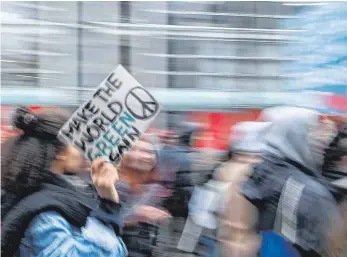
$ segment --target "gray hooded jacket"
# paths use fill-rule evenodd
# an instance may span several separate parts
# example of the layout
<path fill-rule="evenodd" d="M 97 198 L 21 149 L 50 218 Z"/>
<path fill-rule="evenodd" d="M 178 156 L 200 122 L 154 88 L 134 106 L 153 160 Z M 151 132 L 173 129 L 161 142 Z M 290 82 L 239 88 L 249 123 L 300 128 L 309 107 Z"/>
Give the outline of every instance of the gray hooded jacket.
<path fill-rule="evenodd" d="M 265 136 L 265 153 L 263 162 L 255 166 L 254 171 L 250 177 L 244 184 L 240 192 L 259 209 L 259 230 L 273 230 L 292 242 L 304 256 L 315 256 L 323 254 L 328 243 L 329 225 L 341 219 L 335 200 L 325 186 L 318 182 L 320 177 L 320 159 L 324 157 L 314 150 L 317 146 L 316 135 L 312 133 L 318 124 L 319 118 L 316 112 L 298 107 L 296 112 L 279 117 L 275 120 Z"/>

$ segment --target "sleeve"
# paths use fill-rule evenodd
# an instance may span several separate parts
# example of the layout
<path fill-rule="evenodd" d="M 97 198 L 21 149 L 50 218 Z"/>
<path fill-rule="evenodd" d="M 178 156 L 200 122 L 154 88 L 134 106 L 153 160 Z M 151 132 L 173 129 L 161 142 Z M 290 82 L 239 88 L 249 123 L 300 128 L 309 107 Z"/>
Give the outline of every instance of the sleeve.
<path fill-rule="evenodd" d="M 336 202 L 329 192 L 314 188 L 308 188 L 303 196 L 303 198 L 300 202 L 298 213 L 298 240 L 297 244 L 305 251 L 315 251 L 320 254 L 325 254 L 328 250 L 333 242 L 331 241 L 333 232 L 332 230 L 338 228 L 343 222 L 343 218 Z"/>
<path fill-rule="evenodd" d="M 137 204 L 135 205 L 139 206 L 142 205 L 146 205 L 150 206 L 157 207 L 161 206 L 163 200 L 162 197 L 161 198 L 159 194 L 161 190 L 162 191 L 168 190 L 159 184 L 150 184 L 149 186 L 148 184 L 148 189 L 139 200 Z"/>
<path fill-rule="evenodd" d="M 127 251 L 125 246 L 121 239 L 116 234 L 112 228 L 105 225 L 99 220 L 93 217 L 88 217 L 86 224 L 82 229 L 74 229 L 58 212 L 44 212 L 37 216 L 26 231 L 24 240 L 30 242 L 33 255 L 42 257 L 51 256 L 62 257 L 68 256 L 72 257 L 87 256 L 92 256 L 107 257 L 116 256 L 118 257 L 127 256 Z"/>
<path fill-rule="evenodd" d="M 165 190 L 160 188 L 160 185 L 156 184 L 150 184 L 152 185 L 148 185 L 148 190 L 142 195 L 140 199 L 139 199 L 131 205 L 126 207 L 126 213 L 124 216 L 125 221 L 127 222 L 137 220 L 136 212 L 136 208 L 142 206 L 149 206 L 161 209 L 161 205 L 163 200 L 162 197 L 160 197 L 155 193 L 159 190 Z"/>

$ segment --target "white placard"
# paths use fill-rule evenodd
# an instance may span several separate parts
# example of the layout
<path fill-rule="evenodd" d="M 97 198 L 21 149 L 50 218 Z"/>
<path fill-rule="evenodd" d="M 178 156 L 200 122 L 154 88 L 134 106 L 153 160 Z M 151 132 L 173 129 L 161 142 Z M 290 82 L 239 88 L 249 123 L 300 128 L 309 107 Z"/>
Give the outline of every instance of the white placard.
<path fill-rule="evenodd" d="M 83 153 L 91 161 L 102 156 L 108 156 L 111 162 L 118 162 L 127 151 L 134 145 L 136 141 L 145 131 L 150 125 L 158 114 L 160 110 L 160 105 L 153 96 L 136 81 L 134 77 L 123 68 L 120 64 L 112 73 L 107 76 L 90 98 L 82 105 L 77 109 L 68 121 L 61 129 L 58 136 L 59 139 L 68 144 L 72 144 Z"/>

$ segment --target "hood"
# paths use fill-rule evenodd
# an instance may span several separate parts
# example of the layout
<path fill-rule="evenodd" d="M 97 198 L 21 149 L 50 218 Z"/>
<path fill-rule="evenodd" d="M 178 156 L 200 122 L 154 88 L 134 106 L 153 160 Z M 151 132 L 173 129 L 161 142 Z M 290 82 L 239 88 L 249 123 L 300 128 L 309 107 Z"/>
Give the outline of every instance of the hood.
<path fill-rule="evenodd" d="M 292 106 L 287 106 L 283 105 L 285 106 L 276 106 L 264 109 L 260 114 L 259 118 L 258 119 L 259 121 L 268 122 L 272 122 L 283 117 L 287 117 L 292 115 L 303 110 L 310 110 L 302 107 Z"/>
<path fill-rule="evenodd" d="M 317 112 L 308 109 L 295 107 L 295 111 L 291 112 L 287 112 L 281 116 L 277 116 L 273 121 L 265 137 L 265 153 L 282 159 L 289 160 L 298 164 L 315 173 L 318 169 L 318 165 L 312 151 L 310 150 L 309 133 L 314 127 L 318 125 L 319 120 L 319 116 Z"/>
<path fill-rule="evenodd" d="M 239 122 L 231 128 L 231 139 L 230 137 L 232 151 L 235 152 L 253 153 L 255 154 L 263 152 L 265 146 L 263 136 L 269 128 L 271 123 L 267 122 Z"/>

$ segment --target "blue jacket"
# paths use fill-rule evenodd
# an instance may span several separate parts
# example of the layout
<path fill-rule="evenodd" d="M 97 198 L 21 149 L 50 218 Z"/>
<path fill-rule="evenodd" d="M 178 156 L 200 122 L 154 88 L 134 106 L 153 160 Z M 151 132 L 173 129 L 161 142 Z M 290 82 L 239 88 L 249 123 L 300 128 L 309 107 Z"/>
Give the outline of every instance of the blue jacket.
<path fill-rule="evenodd" d="M 127 255 L 127 250 L 120 237 L 123 224 L 120 212 L 121 208 L 120 204 L 99 198 L 95 194 L 93 188 L 87 185 L 82 187 L 71 183 L 68 179 L 48 171 L 39 190 L 28 194 L 24 197 L 13 197 L 13 193 L 6 191 L 2 198 L 1 255 L 6 257 L 21 256 L 29 257 L 34 256 L 113 256 L 122 257 Z"/>
<path fill-rule="evenodd" d="M 54 211 L 48 211 L 40 214 L 32 221 L 25 234 L 20 246 L 20 256 L 27 257 L 41 256 L 39 257 L 52 256 L 60 257 L 67 256 L 75 257 L 84 256 L 115 257 L 120 257 L 127 256 L 127 249 L 122 241 L 114 232 L 112 227 L 104 224 L 94 217 L 88 217 L 85 226 L 81 228 L 78 228 L 72 225 L 58 213 Z"/>

